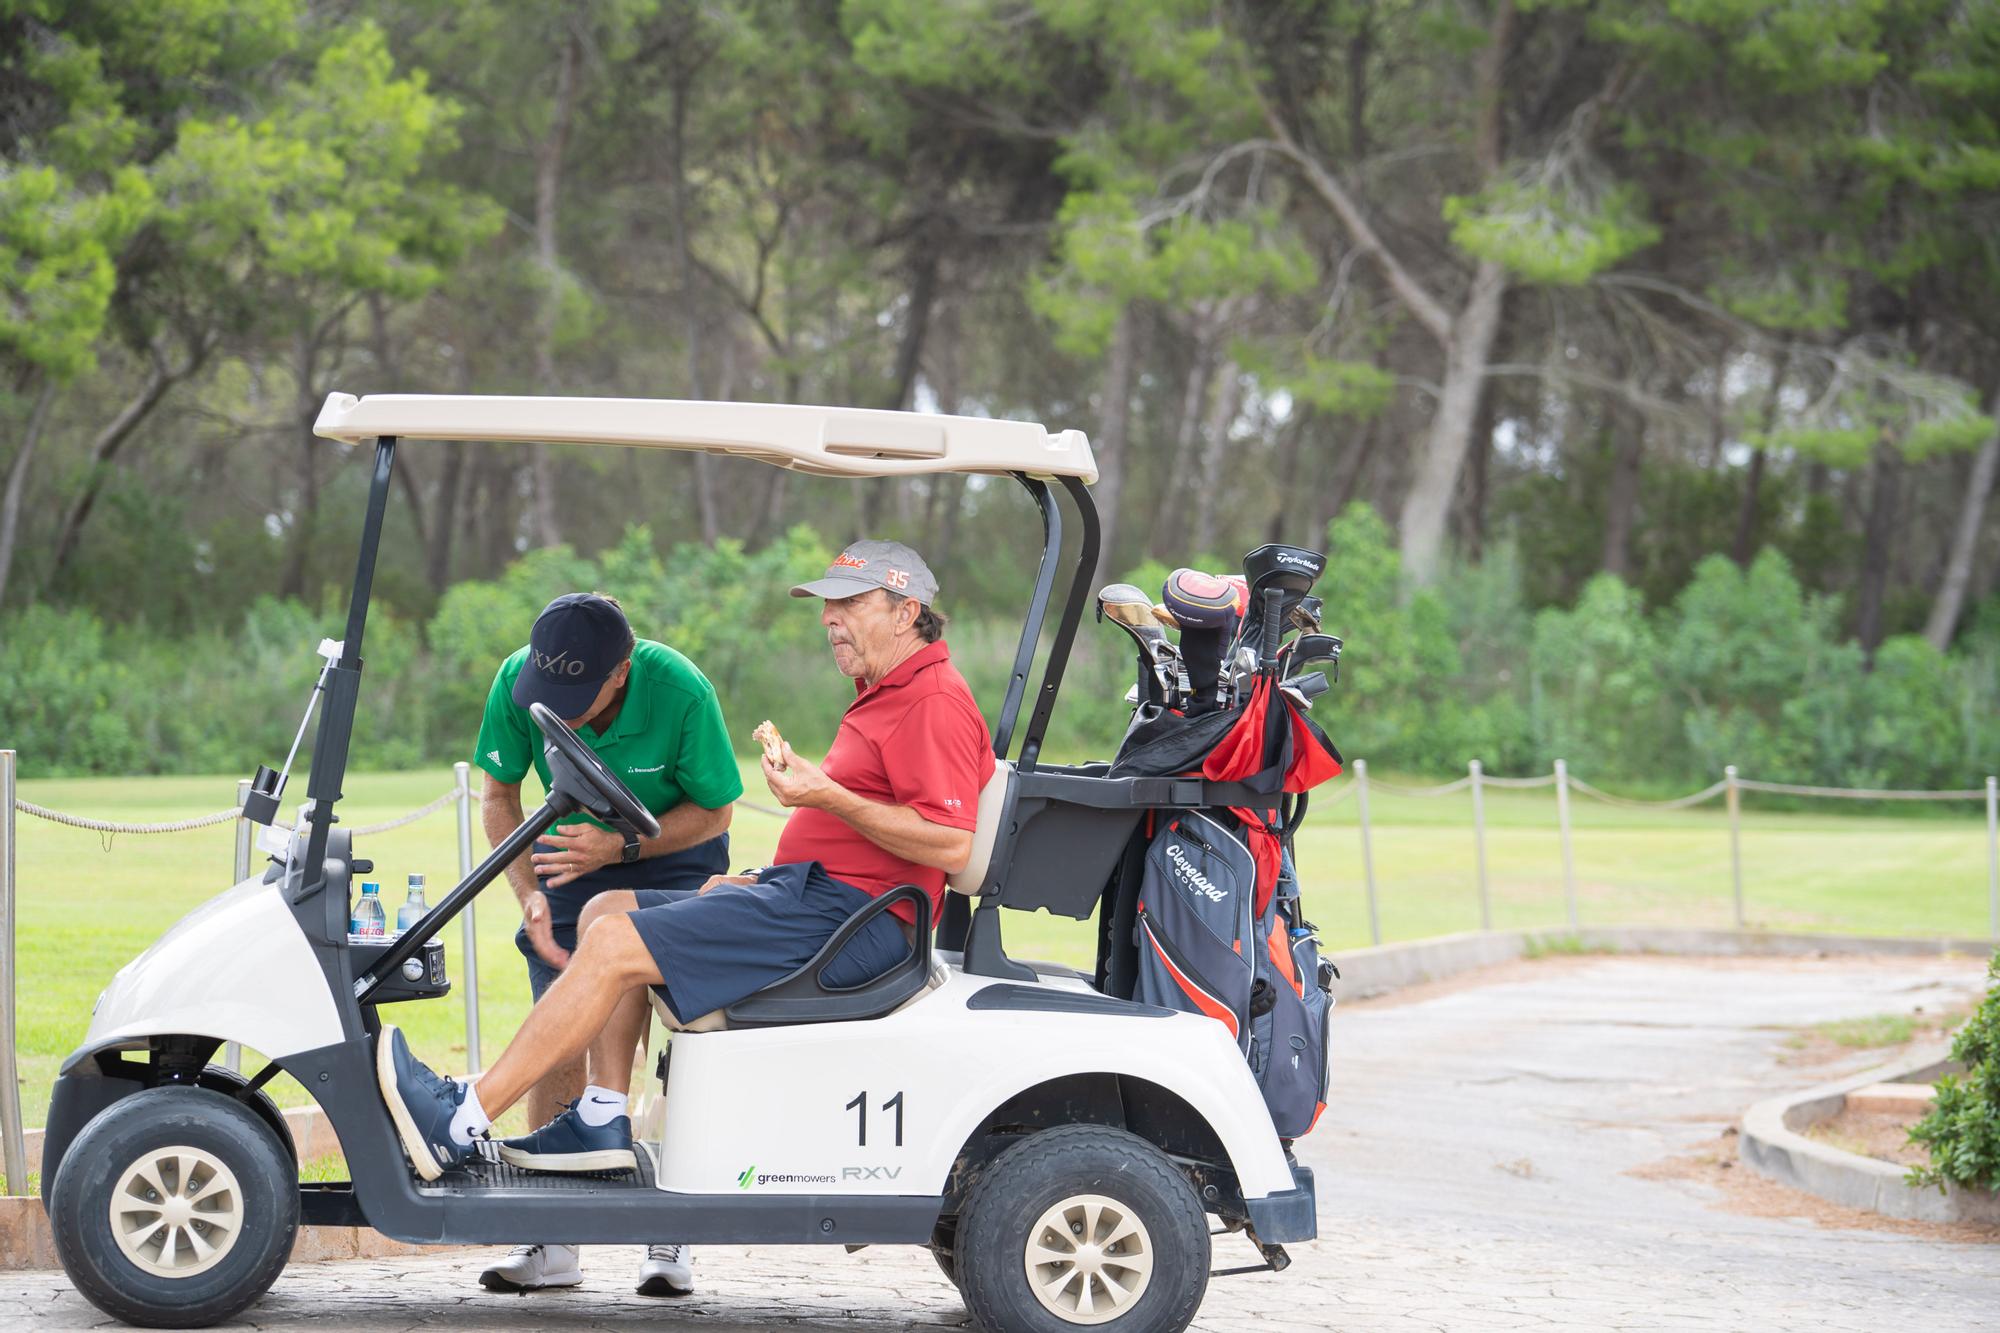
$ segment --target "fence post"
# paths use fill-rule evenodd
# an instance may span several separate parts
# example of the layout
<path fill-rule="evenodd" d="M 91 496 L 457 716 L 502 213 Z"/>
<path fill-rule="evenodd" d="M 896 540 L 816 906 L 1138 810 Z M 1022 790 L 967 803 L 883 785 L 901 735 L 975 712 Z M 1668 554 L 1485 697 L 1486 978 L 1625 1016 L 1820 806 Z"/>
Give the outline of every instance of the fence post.
<path fill-rule="evenodd" d="M 1745 917 L 1740 848 L 1740 795 L 1737 767 L 1729 764 L 1725 767 L 1726 805 L 1729 824 L 1733 908 L 1735 929 L 1742 930 L 1745 926 Z"/>
<path fill-rule="evenodd" d="M 1569 804 L 1569 787 L 1566 761 L 1559 758 L 1554 763 L 1566 913 L 1569 928 L 1574 932 L 1579 926 L 1579 919 L 1573 859 Z"/>
<path fill-rule="evenodd" d="M 241 883 L 250 876 L 251 870 L 254 825 L 240 814 L 234 825 L 234 853 L 232 885 Z M 241 1063 L 241 1048 L 238 1042 L 229 1041 L 223 1047 L 223 1064 L 230 1070 L 239 1072 Z M 236 791 L 236 805 L 240 813 L 245 806 L 252 785 L 248 779 L 238 779 Z"/>
<path fill-rule="evenodd" d="M 1483 808 L 1483 769 L 1480 761 L 1476 759 L 1469 762 L 1469 773 L 1475 840 L 1477 883 L 1482 931 L 1492 931 L 1492 925 L 1485 843 L 1485 828 Z"/>
<path fill-rule="evenodd" d="M 27 1181 L 15 1046 L 16 1027 L 15 920 L 16 833 L 16 751 L 0 748 L 0 1136 L 7 1194 L 25 1191 Z"/>
<path fill-rule="evenodd" d="M 2000 942 L 2000 777 L 1989 775 L 1986 780 L 1986 796 L 1989 896 L 1989 923 L 1991 937 Z"/>
<path fill-rule="evenodd" d="M 1379 946 L 1382 942 L 1372 857 L 1368 792 L 1367 764 L 1365 760 L 1356 760 L 1354 765 L 1359 813 L 1360 835 L 1366 898 L 1372 944 Z"/>
<path fill-rule="evenodd" d="M 465 1007 L 466 1065 L 468 1073 L 477 1074 L 481 1069 L 477 951 L 474 904 L 468 900 L 462 915 L 462 958 L 460 967 Z M 473 850 L 469 762 L 461 761 L 454 764 L 461 883 L 473 870 Z"/>

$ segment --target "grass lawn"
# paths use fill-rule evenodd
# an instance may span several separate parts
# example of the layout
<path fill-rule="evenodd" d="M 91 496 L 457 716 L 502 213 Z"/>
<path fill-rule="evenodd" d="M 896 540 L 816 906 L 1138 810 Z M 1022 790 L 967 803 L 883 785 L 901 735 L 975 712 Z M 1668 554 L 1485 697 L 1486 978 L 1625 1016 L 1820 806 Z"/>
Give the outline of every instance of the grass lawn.
<path fill-rule="evenodd" d="M 53 1075 L 86 1030 L 93 999 L 115 971 L 190 909 L 228 886 L 234 845 L 231 825 L 168 835 L 103 837 L 21 814 L 17 820 L 20 1074 L 26 1123 L 41 1124 Z M 1747 916 L 1753 925 L 1781 929 L 1981 937 L 1987 930 L 1984 812 L 1970 804 L 1916 817 L 1832 813 L 1745 813 L 1742 835 Z M 1718 803 L 1694 812 L 1616 810 L 1576 796 L 1572 803 L 1578 899 L 1583 923 L 1727 926 L 1731 918 L 1727 825 Z M 1469 796 L 1407 798 L 1376 789 L 1371 802 L 1372 844 L 1383 937 L 1396 941 L 1479 927 Z M 1487 791 L 1487 859 L 1495 926 L 1560 925 L 1565 913 L 1553 794 L 1541 791 Z M 1369 943 L 1356 804 L 1342 778 L 1323 791 L 1296 843 L 1307 909 L 1332 948 Z M 136 822 L 165 821 L 225 808 L 233 802 L 233 777 L 33 780 L 21 783 L 22 798 L 74 814 Z M 482 1046 L 489 1062 L 517 1027 L 527 1008 L 526 976 L 512 941 L 519 917 L 504 883 L 483 894 L 477 910 Z M 451 810 L 363 842 L 392 914 L 408 872 L 427 874 L 433 903 L 458 877 L 455 821 Z M 447 770 L 350 776 L 341 812 L 346 823 L 365 826 L 407 812 L 450 788 Z M 1088 966 L 1095 951 L 1093 925 L 1013 912 L 1005 922 L 1010 953 Z M 465 1065 L 462 999 L 390 1007 L 421 1056 L 446 1071 Z M 740 807 L 731 830 L 736 865 L 768 860 L 781 822 L 768 814 Z M 282 1077 L 271 1086 L 282 1104 L 302 1104 L 305 1094 Z M 463 978 L 456 924 L 444 936 L 454 978 Z M 747 799 L 771 805 L 753 766 L 745 765 Z"/>

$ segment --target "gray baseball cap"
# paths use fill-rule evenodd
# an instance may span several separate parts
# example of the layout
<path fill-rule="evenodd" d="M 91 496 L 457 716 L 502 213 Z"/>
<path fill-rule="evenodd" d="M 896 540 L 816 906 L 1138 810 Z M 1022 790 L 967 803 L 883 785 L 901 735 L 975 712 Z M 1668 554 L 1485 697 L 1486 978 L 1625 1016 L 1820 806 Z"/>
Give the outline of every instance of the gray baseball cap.
<path fill-rule="evenodd" d="M 841 599 L 879 588 L 909 597 L 928 606 L 934 603 L 938 590 L 937 580 L 920 556 L 906 545 L 894 541 L 864 540 L 852 543 L 832 562 L 823 578 L 790 588 L 791 596 Z"/>

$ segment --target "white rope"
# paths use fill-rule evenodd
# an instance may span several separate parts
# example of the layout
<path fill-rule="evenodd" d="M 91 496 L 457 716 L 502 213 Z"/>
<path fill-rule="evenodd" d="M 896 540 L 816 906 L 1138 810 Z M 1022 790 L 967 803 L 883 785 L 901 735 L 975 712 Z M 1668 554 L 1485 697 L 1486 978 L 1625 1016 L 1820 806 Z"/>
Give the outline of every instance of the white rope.
<path fill-rule="evenodd" d="M 1502 788 L 1525 789 L 1553 785 L 1556 779 L 1553 773 L 1532 778 L 1512 778 L 1482 775 L 1482 785 Z"/>
<path fill-rule="evenodd" d="M 1354 793 L 1357 785 L 1356 781 L 1350 780 L 1333 793 L 1319 798 L 1309 808 L 1309 813 L 1322 811 L 1330 808 Z"/>
<path fill-rule="evenodd" d="M 1401 796 L 1422 798 L 1439 797 L 1463 790 L 1470 786 L 1471 780 L 1469 776 L 1445 784 L 1426 788 L 1408 788 L 1378 779 L 1371 779 L 1371 786 Z"/>
<path fill-rule="evenodd" d="M 144 824 L 99 820 L 65 813 L 16 798 L 16 809 L 51 822 L 107 834 L 159 834 L 186 831 L 228 822 L 239 817 L 242 811 L 238 808 L 183 820 Z"/>
<path fill-rule="evenodd" d="M 1739 779 L 1737 784 L 1740 789 L 1778 794 L 1869 800 L 1983 800 L 1987 797 L 1984 789 L 1934 791 L 1832 788 L 1774 783 Z"/>
<path fill-rule="evenodd" d="M 1719 781 L 1702 790 L 1683 797 L 1660 801 L 1650 801 L 1618 796 L 1599 789 L 1572 774 L 1569 778 L 1569 784 L 1573 790 L 1613 806 L 1632 809 L 1659 809 L 1664 810 L 1688 808 L 1712 799 L 1726 791 L 1727 781 Z"/>
<path fill-rule="evenodd" d="M 457 800 L 458 792 L 454 789 L 447 792 L 426 805 L 399 817 L 374 825 L 354 827 L 351 831 L 354 835 L 366 835 L 386 832 L 416 822 L 442 809 Z"/>

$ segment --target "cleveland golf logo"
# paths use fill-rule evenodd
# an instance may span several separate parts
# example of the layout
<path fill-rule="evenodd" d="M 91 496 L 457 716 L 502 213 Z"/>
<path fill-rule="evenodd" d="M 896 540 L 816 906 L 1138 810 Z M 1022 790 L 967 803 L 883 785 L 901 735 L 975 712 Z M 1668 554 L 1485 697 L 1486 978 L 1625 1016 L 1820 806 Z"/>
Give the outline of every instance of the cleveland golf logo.
<path fill-rule="evenodd" d="M 1185 854 L 1179 842 L 1167 845 L 1166 854 L 1175 866 L 1181 879 L 1196 891 L 1216 902 L 1227 901 L 1227 891 L 1217 886 L 1204 875 Z"/>
<path fill-rule="evenodd" d="M 756 1169 L 754 1164 L 739 1174 L 737 1181 L 739 1188 L 748 1189 L 754 1183 Z"/>

